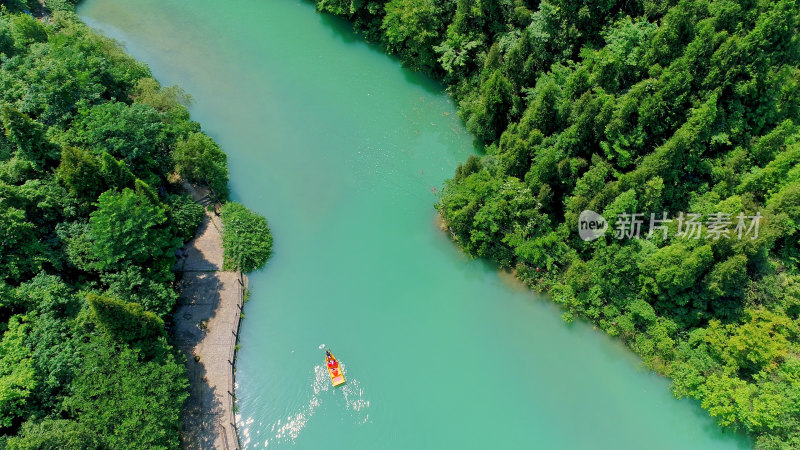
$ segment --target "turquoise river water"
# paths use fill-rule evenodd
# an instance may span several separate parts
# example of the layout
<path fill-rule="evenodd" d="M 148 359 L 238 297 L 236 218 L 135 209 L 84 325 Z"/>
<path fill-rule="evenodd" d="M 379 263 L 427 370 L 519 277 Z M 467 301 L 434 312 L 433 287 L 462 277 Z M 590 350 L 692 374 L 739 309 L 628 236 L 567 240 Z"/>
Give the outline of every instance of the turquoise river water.
<path fill-rule="evenodd" d="M 475 149 L 441 85 L 401 67 L 398 61 L 352 33 L 347 23 L 315 12 L 313 2 L 301 0 L 85 0 L 78 12 L 87 23 L 122 42 L 131 54 L 150 65 L 156 78 L 166 85 L 179 84 L 195 98 L 190 113 L 228 153 L 233 197 L 268 217 L 275 237 L 275 253 L 265 270 L 250 275 L 251 297 L 246 307 L 237 365 L 238 424 L 244 448 L 353 449 L 746 449 L 751 444 L 740 436 L 722 432 L 696 403 L 671 397 L 668 381 L 641 368 L 641 361 L 616 342 L 584 323 L 564 324 L 558 308 L 517 285 L 486 262 L 466 258 L 436 225 L 434 192 Z M 329 346 L 344 364 L 348 384 L 333 390 L 323 368 L 323 346 Z"/>

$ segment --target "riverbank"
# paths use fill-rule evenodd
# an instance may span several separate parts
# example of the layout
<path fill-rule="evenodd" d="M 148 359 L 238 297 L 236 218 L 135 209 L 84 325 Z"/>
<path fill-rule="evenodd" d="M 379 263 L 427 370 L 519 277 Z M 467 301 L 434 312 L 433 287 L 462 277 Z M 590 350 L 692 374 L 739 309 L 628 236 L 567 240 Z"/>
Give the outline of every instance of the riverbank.
<path fill-rule="evenodd" d="M 198 448 L 235 449 L 239 448 L 234 412 L 234 368 L 236 345 L 247 278 L 239 272 L 223 271 L 223 254 L 220 219 L 215 208 L 214 212 L 207 210 L 194 239 L 184 247 L 185 256 L 180 263 L 182 267 L 181 296 L 174 316 L 176 327 L 175 334 L 176 346 L 185 354 L 191 394 L 184 405 L 181 437 L 183 448 Z M 205 206 L 209 201 L 205 190 L 185 184 L 194 199 Z"/>
<path fill-rule="evenodd" d="M 433 223 L 431 186 L 439 186 L 472 151 L 471 140 L 458 121 L 453 104 L 434 83 L 400 68 L 399 64 L 353 36 L 347 23 L 317 14 L 311 1 L 245 2 L 248 15 L 232 14 L 229 7 L 205 0 L 191 3 L 168 0 L 85 0 L 80 15 L 126 44 L 132 54 L 149 65 L 162 84 L 179 84 L 194 97 L 191 113 L 228 153 L 232 189 L 237 200 L 269 215 L 276 240 L 275 255 L 268 269 L 248 275 L 254 286 L 236 364 L 237 423 L 243 447 L 348 449 L 524 448 L 534 437 L 541 448 L 693 448 L 716 449 L 747 448 L 720 432 L 696 404 L 672 399 L 667 381 L 639 368 L 640 361 L 622 346 L 580 321 L 565 327 L 558 308 L 526 291 L 511 289 L 497 277 L 496 266 L 463 255 Z M 348 382 L 343 389 L 332 389 L 321 366 L 320 344 L 328 345 L 347 366 Z M 397 361 L 413 361 L 413 373 L 397 369 Z M 460 369 L 465 361 L 481 361 L 466 371 Z"/>

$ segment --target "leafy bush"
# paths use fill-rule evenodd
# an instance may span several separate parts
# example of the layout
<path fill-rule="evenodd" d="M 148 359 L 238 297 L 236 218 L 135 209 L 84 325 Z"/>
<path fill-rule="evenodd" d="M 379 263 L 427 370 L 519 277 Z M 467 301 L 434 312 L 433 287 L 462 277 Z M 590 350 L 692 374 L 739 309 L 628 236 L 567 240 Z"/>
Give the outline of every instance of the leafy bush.
<path fill-rule="evenodd" d="M 0 18 L 0 55 L 4 55 L 8 57 L 13 56 L 14 50 L 14 41 L 9 25 L 8 21 L 4 18 Z"/>
<path fill-rule="evenodd" d="M 93 256 L 97 258 L 97 268 L 101 270 L 119 267 L 126 263 L 143 264 L 150 261 L 171 257 L 173 252 L 180 244 L 173 236 L 165 225 L 167 218 L 165 206 L 142 193 L 126 188 L 120 194 L 109 190 L 98 198 L 97 210 L 91 214 L 89 234 L 93 243 Z"/>
<path fill-rule="evenodd" d="M 45 0 L 46 7 L 52 11 L 58 11 L 73 12 L 77 1 L 75 0 Z"/>
<path fill-rule="evenodd" d="M 112 339 L 142 350 L 149 355 L 160 345 L 159 338 L 165 337 L 164 325 L 162 320 L 136 303 L 130 303 L 119 300 L 112 297 L 90 294 L 86 297 L 92 313 L 92 319 L 98 327 Z"/>
<path fill-rule="evenodd" d="M 202 206 L 193 200 L 191 196 L 187 195 L 172 195 L 168 201 L 168 207 L 169 222 L 175 230 L 174 234 L 182 239 L 183 242 L 187 242 L 193 238 L 197 229 L 200 225 L 204 216 L 204 211 Z"/>
<path fill-rule="evenodd" d="M 23 316 L 13 316 L 8 323 L 8 328 L 3 334 L 0 344 L 0 429 L 11 427 L 13 423 L 23 416 L 25 412 L 28 398 L 36 388 L 37 382 L 30 350 L 24 343 L 24 338 L 28 327 Z"/>
<path fill-rule="evenodd" d="M 182 362 L 170 353 L 152 361 L 143 361 L 137 351 L 105 342 L 96 336 L 92 341 L 87 343 L 82 350 L 84 360 L 76 372 L 71 395 L 64 400 L 63 408 L 69 415 L 81 417 L 79 422 L 93 432 L 101 443 L 100 448 L 179 448 L 180 413 L 182 404 L 188 396 L 186 389 L 188 385 L 186 370 Z M 77 433 L 81 439 L 87 439 L 78 428 Z"/>
<path fill-rule="evenodd" d="M 124 160 L 132 172 L 145 175 L 144 180 L 154 176 L 162 179 L 167 175 L 169 156 L 165 126 L 158 112 L 150 106 L 137 103 L 130 105 L 120 102 L 108 102 L 81 111 L 66 136 L 69 143 L 73 145 L 91 149 L 98 155 L 105 151 L 115 158 Z"/>
<path fill-rule="evenodd" d="M 251 272 L 264 266 L 271 255 L 273 240 L 266 219 L 236 202 L 228 202 L 223 207 L 221 211 L 223 230 L 224 264 L 225 270 L 239 270 L 243 272 Z"/>
<path fill-rule="evenodd" d="M 228 180 L 227 157 L 213 140 L 204 134 L 197 132 L 193 132 L 184 140 L 178 142 L 172 156 L 175 166 L 175 171 L 183 177 L 191 181 L 199 181 L 207 183 L 222 201 L 228 197 L 228 190 L 227 186 Z"/>
<path fill-rule="evenodd" d="M 34 18 L 25 14 L 21 14 L 14 17 L 11 21 L 11 33 L 18 48 L 24 48 L 35 42 L 43 42 L 47 40 L 47 33 L 45 27 Z"/>
<path fill-rule="evenodd" d="M 144 268 L 131 265 L 114 272 L 106 272 L 101 275 L 101 279 L 107 286 L 108 293 L 124 301 L 139 304 L 147 310 L 159 316 L 163 316 L 172 310 L 178 297 L 178 293 L 170 285 L 174 278 L 173 273 L 164 266 L 160 271 L 153 268 Z"/>
<path fill-rule="evenodd" d="M 46 419 L 40 422 L 28 421 L 22 427 L 18 437 L 12 438 L 8 446 L 11 449 L 31 449 L 56 450 L 60 449 L 69 450 L 92 450 L 100 448 L 100 444 L 97 433 L 84 424 L 72 421 L 59 419 Z"/>

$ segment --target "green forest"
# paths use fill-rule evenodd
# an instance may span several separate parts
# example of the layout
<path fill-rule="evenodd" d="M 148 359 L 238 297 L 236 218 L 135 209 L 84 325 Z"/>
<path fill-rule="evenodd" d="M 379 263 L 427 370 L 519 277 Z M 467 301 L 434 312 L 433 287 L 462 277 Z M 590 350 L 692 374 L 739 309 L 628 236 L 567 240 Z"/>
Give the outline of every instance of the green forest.
<path fill-rule="evenodd" d="M 93 33 L 74 16 L 74 5 L 66 1 L 47 2 L 52 14 L 38 19 L 21 12 L 39 5 L 19 0 L 0 8 L 0 255 L 0 448 L 73 449 L 112 448 L 116 449 L 173 448 L 179 447 L 180 413 L 189 386 L 183 357 L 171 344 L 164 324 L 178 297 L 174 252 L 193 236 L 205 212 L 180 186 L 181 179 L 210 186 L 223 201 L 227 196 L 228 173 L 226 155 L 189 117 L 186 106 L 191 99 L 177 87 L 162 87 L 152 77 L 149 69 L 126 55 L 115 42 Z M 243 225 L 226 230 L 226 239 L 250 241 L 270 234 L 265 221 L 238 204 L 227 203 Z M 254 256 L 248 249 L 233 248 L 234 266 L 251 270 L 262 266 L 271 251 L 271 237 Z"/>
<path fill-rule="evenodd" d="M 564 320 L 584 319 L 625 342 L 651 368 L 671 378 L 675 396 L 696 398 L 720 425 L 749 433 L 761 449 L 800 448 L 800 242 L 800 9 L 796 1 L 710 0 L 655 1 L 473 0 L 316 0 L 318 10 L 346 17 L 367 38 L 399 57 L 406 66 L 440 78 L 458 104 L 460 116 L 484 152 L 460 165 L 441 193 L 437 208 L 454 240 L 469 254 L 491 259 L 564 307 Z M 693 213 L 700 223 L 729 218 L 732 232 L 738 216 L 760 216 L 758 234 L 747 223 L 750 234 L 707 235 L 713 228 L 701 228 L 702 237 L 680 236 L 676 219 L 654 234 L 619 240 L 614 232 L 633 214 L 643 213 L 645 232 L 653 212 L 660 218 L 665 211 L 672 219 Z M 611 231 L 595 241 L 584 241 L 577 235 L 579 215 L 583 210 L 594 210 L 608 220 Z"/>
<path fill-rule="evenodd" d="M 429 74 L 445 85 L 482 154 L 462 163 L 440 193 L 436 208 L 453 240 L 469 255 L 489 259 L 562 307 L 564 321 L 585 320 L 625 343 L 649 368 L 671 379 L 674 396 L 695 399 L 722 427 L 750 435 L 759 449 L 800 449 L 800 19 L 800 5 L 791 0 L 598 0 L 315 0 L 318 10 L 347 18 L 363 36 L 398 57 L 408 68 Z M 0 449 L 176 448 L 180 445 L 181 409 L 189 385 L 182 355 L 172 346 L 166 324 L 177 301 L 176 250 L 192 238 L 205 212 L 183 189 L 181 180 L 208 185 L 224 203 L 229 196 L 227 156 L 188 114 L 191 98 L 179 88 L 160 86 L 147 67 L 128 56 L 115 42 L 92 32 L 74 15 L 74 0 L 46 0 L 47 11 L 35 0 L 4 0 L 0 10 Z M 267 221 L 233 201 L 221 208 L 225 269 L 249 271 L 262 267 L 273 251 Z M 585 240 L 578 234 L 580 217 L 588 209 L 608 220 L 608 231 L 596 240 Z M 639 217 L 642 233 L 625 228 Z M 688 223 L 700 224 L 696 236 L 688 232 Z"/>

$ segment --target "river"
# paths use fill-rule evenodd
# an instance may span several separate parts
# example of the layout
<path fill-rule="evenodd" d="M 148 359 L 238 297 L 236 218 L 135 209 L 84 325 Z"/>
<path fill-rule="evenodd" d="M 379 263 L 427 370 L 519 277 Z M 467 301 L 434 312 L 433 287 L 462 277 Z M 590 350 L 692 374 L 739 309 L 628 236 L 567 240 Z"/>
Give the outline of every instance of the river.
<path fill-rule="evenodd" d="M 401 67 L 398 61 L 354 35 L 345 21 L 316 13 L 312 2 L 293 0 L 87 0 L 78 11 L 88 24 L 123 42 L 131 54 L 150 65 L 156 78 L 166 85 L 178 84 L 194 97 L 190 113 L 228 153 L 233 197 L 268 217 L 275 240 L 275 254 L 265 270 L 250 275 L 251 297 L 245 308 L 236 375 L 240 437 L 244 448 L 351 449 L 559 449 L 726 449 L 750 447 L 746 438 L 722 432 L 694 401 L 673 399 L 668 381 L 641 368 L 641 361 L 616 341 L 582 323 L 564 324 L 557 307 L 525 290 L 485 262 L 466 258 L 437 226 L 434 208 L 436 190 L 475 149 L 441 85 Z M 324 345 L 342 360 L 349 383 L 333 390 L 322 365 Z"/>

